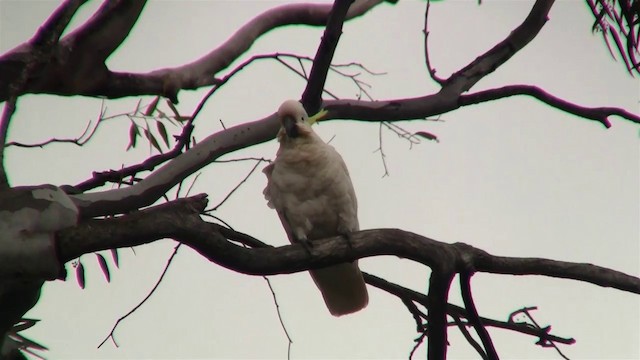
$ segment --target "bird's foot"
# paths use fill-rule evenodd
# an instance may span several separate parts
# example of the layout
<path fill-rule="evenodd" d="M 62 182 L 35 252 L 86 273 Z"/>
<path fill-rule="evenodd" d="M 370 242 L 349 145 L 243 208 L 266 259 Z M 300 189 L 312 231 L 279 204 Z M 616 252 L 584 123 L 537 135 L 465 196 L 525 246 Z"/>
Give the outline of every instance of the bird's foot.
<path fill-rule="evenodd" d="M 345 238 L 349 250 L 353 250 L 353 246 L 352 241 L 353 237 L 351 232 L 345 232 L 340 234 L 343 238 Z"/>
<path fill-rule="evenodd" d="M 312 255 L 311 250 L 313 247 L 313 245 L 311 241 L 305 238 L 306 239 L 301 239 L 297 241 L 302 245 L 305 250 L 310 256 Z"/>

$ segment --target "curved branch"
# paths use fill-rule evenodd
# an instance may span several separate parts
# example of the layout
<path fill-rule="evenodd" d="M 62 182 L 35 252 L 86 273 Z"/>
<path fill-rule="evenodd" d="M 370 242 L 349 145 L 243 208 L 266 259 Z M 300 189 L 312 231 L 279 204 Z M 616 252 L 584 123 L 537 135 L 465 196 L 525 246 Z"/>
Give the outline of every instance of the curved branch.
<path fill-rule="evenodd" d="M 138 95 L 160 95 L 177 102 L 178 91 L 182 89 L 194 89 L 219 83 L 214 75 L 225 69 L 251 47 L 256 40 L 271 30 L 291 24 L 325 26 L 332 4 L 290 4 L 271 9 L 249 21 L 220 46 L 194 62 L 177 67 L 161 69 L 146 73 L 110 72 L 103 62 L 124 40 L 137 20 L 146 2 L 142 0 L 130 1 L 106 2 L 87 23 L 61 40 L 61 44 L 56 49 L 57 56 L 54 62 L 42 61 L 37 63 L 35 74 L 40 76 L 32 79 L 21 93 L 43 93 L 65 95 L 101 96 L 115 98 Z M 0 57 L 0 84 L 9 84 L 13 76 L 24 68 L 33 50 L 30 45 L 24 44 Z M 380 0 L 363 0 L 355 3 L 345 15 L 348 20 L 362 15 L 384 1 Z M 0 86 L 0 103 L 8 98 L 8 89 Z M 87 61 L 86 57 L 92 57 L 92 61 Z"/>
<path fill-rule="evenodd" d="M 395 229 L 364 230 L 353 234 L 350 247 L 340 236 L 317 241 L 310 253 L 300 245 L 291 245 L 275 248 L 262 248 L 250 249 L 230 243 L 224 235 L 221 225 L 205 222 L 198 215 L 207 205 L 206 195 L 202 194 L 193 197 L 177 200 L 127 215 L 109 219 L 88 220 L 75 227 L 58 232 L 58 242 L 62 261 L 66 262 L 86 253 L 115 248 L 136 246 L 165 238 L 172 238 L 189 246 L 211 261 L 234 271 L 252 275 L 268 275 L 299 272 L 313 268 L 323 267 L 360 258 L 382 255 L 392 255 L 416 261 L 444 274 L 448 273 L 450 265 L 455 272 L 464 271 L 471 265 L 478 272 L 518 275 L 538 275 L 582 281 L 602 286 L 640 294 L 640 279 L 617 271 L 590 264 L 575 263 L 535 258 L 499 257 L 463 243 L 447 244 L 411 232 Z"/>
<path fill-rule="evenodd" d="M 278 122 L 273 114 L 263 119 L 238 125 L 211 135 L 200 142 L 189 151 L 181 154 L 155 171 L 142 181 L 130 187 L 77 195 L 74 198 L 84 217 L 89 217 L 121 213 L 141 208 L 152 204 L 166 192 L 187 176 L 209 164 L 221 156 L 232 152 L 274 139 L 278 129 Z M 324 119 L 348 119 L 364 121 L 398 121 L 424 118 L 452 111 L 462 106 L 518 94 L 523 94 L 539 97 L 567 112 L 603 122 L 603 116 L 615 115 L 623 117 L 634 122 L 640 123 L 640 117 L 622 109 L 607 107 L 586 108 L 555 97 L 534 86 L 516 85 L 498 89 L 482 91 L 475 94 L 460 96 L 453 96 L 441 91 L 436 94 L 422 97 L 381 101 L 343 100 L 325 100 L 322 107 L 329 111 Z"/>
<path fill-rule="evenodd" d="M 535 98 L 553 107 L 574 115 L 600 122 L 607 128 L 611 128 L 611 123 L 608 118 L 610 116 L 617 116 L 636 123 L 640 123 L 640 116 L 634 114 L 622 109 L 611 107 L 599 107 L 591 108 L 572 103 L 552 95 L 536 86 L 526 85 L 510 85 L 504 87 L 480 91 L 475 93 L 460 96 L 460 106 L 471 105 L 517 95 L 527 95 Z"/>
<path fill-rule="evenodd" d="M 464 67 L 460 70 L 454 73 L 450 78 L 445 81 L 447 87 L 452 91 L 459 94 L 468 90 L 480 80 L 487 75 L 494 71 L 508 60 L 537 36 L 539 32 L 548 20 L 548 14 L 555 0 L 537 0 L 525 20 L 508 35 L 505 39 Z"/>
<path fill-rule="evenodd" d="M 66 36 L 62 39 L 61 44 L 63 48 L 69 48 L 76 54 L 81 53 L 87 56 L 91 56 L 92 60 L 97 62 L 102 63 L 123 43 L 136 23 L 146 4 L 146 0 L 110 0 L 103 3 L 90 19 L 86 21 L 83 25 Z M 79 60 L 85 63 L 87 58 Z"/>
<path fill-rule="evenodd" d="M 488 359 L 494 360 L 498 360 L 499 358 L 490 336 L 479 317 L 472 295 L 470 283 L 472 274 L 466 271 L 460 273 L 460 282 L 461 294 L 468 313 L 468 319 L 474 328 L 481 340 Z"/>

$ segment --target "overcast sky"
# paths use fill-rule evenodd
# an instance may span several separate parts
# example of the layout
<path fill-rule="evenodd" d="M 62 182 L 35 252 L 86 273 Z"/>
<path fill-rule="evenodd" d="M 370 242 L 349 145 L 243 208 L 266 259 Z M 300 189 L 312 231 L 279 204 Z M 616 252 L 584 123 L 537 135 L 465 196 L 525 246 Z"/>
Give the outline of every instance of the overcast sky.
<path fill-rule="evenodd" d="M 612 117 L 613 128 L 563 113 L 530 98 L 517 97 L 465 108 L 443 115 L 438 122 L 417 121 L 398 124 L 410 131 L 429 131 L 441 140 L 412 145 L 384 128 L 381 136 L 389 175 L 384 178 L 377 124 L 338 120 L 320 124 L 315 129 L 342 154 L 351 172 L 358 199 L 361 228 L 402 228 L 445 242 L 465 242 L 497 255 L 547 258 L 597 264 L 637 276 L 640 272 L 638 125 Z M 175 243 L 167 240 L 120 252 L 120 270 L 113 270 L 111 284 L 107 284 L 92 254 L 81 257 L 87 273 L 87 288 L 78 289 L 71 264 L 69 281 L 46 283 L 39 304 L 25 316 L 43 320 L 25 334 L 49 347 L 48 358 L 286 358 L 287 341 L 279 324 L 269 289 L 262 278 L 241 275 L 212 264 L 187 248 L 182 249 L 154 297 L 116 329 L 117 348 L 110 342 L 95 350 L 118 318 L 128 312 L 149 292 L 163 269 Z M 471 284 L 480 315 L 506 320 L 509 313 L 524 306 L 539 306 L 534 313 L 539 324 L 552 326 L 553 334 L 577 339 L 576 345 L 560 347 L 572 359 L 640 359 L 640 297 L 593 285 L 558 279 L 477 274 Z M 539 86 L 553 94 L 585 106 L 615 106 L 638 112 L 639 84 L 609 54 L 599 35 L 591 34 L 592 18 L 584 1 L 557 1 L 545 26 L 535 40 L 502 67 L 476 85 L 475 90 L 520 83 Z M 309 276 L 303 273 L 271 277 L 286 326 L 293 340 L 292 358 L 406 358 L 416 337 L 414 321 L 399 299 L 370 288 L 370 304 L 364 311 L 340 319 L 330 316 Z M 112 70 L 145 71 L 186 63 L 216 47 L 251 17 L 281 3 L 270 1 L 150 1 L 129 38 L 108 62 Z M 419 96 L 438 90 L 425 71 L 423 51 L 424 1 L 403 0 L 394 6 L 385 4 L 345 26 L 334 62 L 358 62 L 386 76 L 360 76 L 372 86 L 371 95 L 377 99 Z M 525 18 L 534 1 L 443 1 L 432 4 L 429 31 L 432 64 L 444 78 L 499 42 Z M 90 177 L 92 171 L 114 169 L 143 160 L 150 152 L 144 145 L 127 152 L 129 119 L 122 117 L 105 122 L 88 146 L 54 145 L 41 150 L 8 149 L 7 165 L 12 185 L 77 183 Z M 279 64 L 265 61 L 248 67 L 209 101 L 196 122 L 196 137 L 200 139 L 228 127 L 272 114 L 284 99 L 299 98 L 306 84 Z M 22 97 L 10 131 L 10 140 L 25 142 L 76 136 L 99 114 L 101 100 L 38 95 Z M 262 195 L 265 177 L 258 172 L 215 214 L 237 229 L 277 246 L 288 243 L 275 212 L 267 207 Z M 0 1 L 0 51 L 4 52 L 27 40 L 57 5 L 57 1 L 4 1 Z M 276 30 L 261 38 L 242 59 L 252 54 L 282 52 L 314 56 L 323 29 L 294 26 Z M 429 269 L 391 256 L 361 260 L 362 270 L 426 293 Z M 201 171 L 191 193 L 206 192 L 216 205 L 256 163 L 212 164 Z M 536 347 L 534 338 L 492 329 L 495 346 L 503 358 L 558 359 L 554 350 Z M 451 359 L 478 357 L 455 328 L 449 329 Z M 326 86 L 343 98 L 354 98 L 359 91 L 347 81 L 332 76 Z M 274 141 L 226 156 L 274 157 L 277 145 Z M 204 92 L 180 92 L 180 112 L 190 114 Z M 107 102 L 107 116 L 134 109 L 138 98 Z M 94 1 L 83 7 L 74 24 L 80 24 L 100 3 Z M 457 284 L 451 288 L 450 301 L 461 305 Z M 424 345 L 415 358 L 425 358 Z"/>

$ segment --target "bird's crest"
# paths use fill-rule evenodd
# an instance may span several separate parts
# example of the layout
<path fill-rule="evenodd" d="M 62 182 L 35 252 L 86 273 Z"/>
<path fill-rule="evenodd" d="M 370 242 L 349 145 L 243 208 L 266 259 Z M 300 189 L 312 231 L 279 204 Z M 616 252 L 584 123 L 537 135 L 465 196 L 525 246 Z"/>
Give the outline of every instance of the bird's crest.
<path fill-rule="evenodd" d="M 321 109 L 319 112 L 312 116 L 308 118 L 307 122 L 310 126 L 314 124 L 318 121 L 322 119 L 328 112 L 326 109 Z"/>

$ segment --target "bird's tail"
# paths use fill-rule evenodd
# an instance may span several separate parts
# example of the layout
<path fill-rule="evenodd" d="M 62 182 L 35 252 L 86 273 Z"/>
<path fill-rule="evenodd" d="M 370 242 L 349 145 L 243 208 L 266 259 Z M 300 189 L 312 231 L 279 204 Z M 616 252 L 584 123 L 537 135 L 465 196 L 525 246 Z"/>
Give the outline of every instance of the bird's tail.
<path fill-rule="evenodd" d="M 345 263 L 321 269 L 311 270 L 310 273 L 314 281 L 321 292 L 327 307 L 333 316 L 340 316 L 356 312 L 367 306 L 368 302 L 368 294 L 364 280 L 356 261 L 352 263 Z"/>

